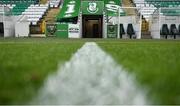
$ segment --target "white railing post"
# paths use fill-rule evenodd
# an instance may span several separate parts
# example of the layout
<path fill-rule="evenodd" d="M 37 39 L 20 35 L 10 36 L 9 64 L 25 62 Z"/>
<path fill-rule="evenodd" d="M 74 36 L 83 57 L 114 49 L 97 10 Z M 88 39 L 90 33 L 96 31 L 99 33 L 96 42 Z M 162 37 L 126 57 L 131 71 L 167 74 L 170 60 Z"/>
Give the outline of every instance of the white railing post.
<path fill-rule="evenodd" d="M 139 28 L 140 26 L 139 30 L 140 32 L 139 33 L 139 37 L 136 39 L 141 39 L 142 33 L 142 13 L 140 11 L 140 24 Z"/>
<path fill-rule="evenodd" d="M 161 39 L 160 31 L 161 29 L 161 6 L 159 9 L 159 31 L 158 29 L 159 33 L 159 39 Z"/>
<path fill-rule="evenodd" d="M 120 5 L 118 8 L 118 26 L 117 24 L 118 29 L 117 32 L 118 30 L 117 34 L 117 38 L 120 38 Z"/>

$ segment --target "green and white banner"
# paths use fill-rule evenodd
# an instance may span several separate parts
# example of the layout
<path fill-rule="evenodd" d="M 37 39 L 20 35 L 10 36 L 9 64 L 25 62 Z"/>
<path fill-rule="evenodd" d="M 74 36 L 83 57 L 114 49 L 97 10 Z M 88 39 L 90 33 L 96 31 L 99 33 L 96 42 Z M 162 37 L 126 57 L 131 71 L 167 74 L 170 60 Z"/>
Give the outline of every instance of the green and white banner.
<path fill-rule="evenodd" d="M 79 26 L 81 25 L 77 24 L 63 24 L 60 23 L 56 24 L 47 24 L 46 29 L 46 36 L 56 36 L 62 38 L 80 38 L 80 30 Z"/>
<path fill-rule="evenodd" d="M 105 4 L 105 10 L 107 15 L 110 16 L 118 16 L 118 9 L 120 4 L 120 0 L 104 0 Z"/>
<path fill-rule="evenodd" d="M 104 0 L 105 6 L 105 10 L 107 15 L 110 16 L 118 16 L 118 10 L 120 6 L 121 3 L 120 0 Z M 120 8 L 120 15 L 124 15 L 125 13 L 122 8 L 121 10 Z"/>
<path fill-rule="evenodd" d="M 117 25 L 108 25 L 107 28 L 107 34 L 108 38 L 117 38 Z"/>
<path fill-rule="evenodd" d="M 104 10 L 108 16 L 118 16 L 118 10 L 121 3 L 120 0 L 105 0 L 103 1 L 82 1 L 81 5 L 82 9 L 82 13 L 85 15 L 102 15 Z M 121 8 L 120 10 L 120 14 L 124 14 L 124 12 Z"/>
<path fill-rule="evenodd" d="M 103 13 L 104 6 L 104 2 L 102 1 L 82 1 L 82 6 L 81 4 L 82 10 L 82 14 L 87 15 L 102 15 Z"/>
<path fill-rule="evenodd" d="M 55 24 L 57 25 L 57 29 L 55 33 L 54 32 L 55 36 L 62 38 L 68 38 L 68 24 Z"/>
<path fill-rule="evenodd" d="M 63 6 L 59 13 L 57 17 L 57 20 L 66 19 L 67 18 L 71 18 L 78 17 L 80 11 L 81 1 L 82 0 L 64 0 Z"/>
<path fill-rule="evenodd" d="M 87 15 L 102 15 L 104 10 L 108 16 L 118 16 L 118 9 L 121 3 L 120 0 L 111 0 L 95 1 L 89 1 L 73 0 L 64 0 L 63 6 L 61 10 L 57 16 L 57 20 L 68 19 L 78 17 L 78 16 L 80 12 L 80 7 L 82 11 L 82 14 Z M 120 14 L 123 15 L 126 13 L 122 10 L 124 9 L 120 9 Z"/>
<path fill-rule="evenodd" d="M 57 25 L 53 23 L 49 24 L 46 24 L 46 31 L 45 29 L 46 36 L 55 36 L 54 33 L 55 33 L 57 29 Z"/>
<path fill-rule="evenodd" d="M 77 24 L 69 24 L 68 27 L 68 38 L 80 38 L 80 27 L 79 26 L 81 25 Z"/>

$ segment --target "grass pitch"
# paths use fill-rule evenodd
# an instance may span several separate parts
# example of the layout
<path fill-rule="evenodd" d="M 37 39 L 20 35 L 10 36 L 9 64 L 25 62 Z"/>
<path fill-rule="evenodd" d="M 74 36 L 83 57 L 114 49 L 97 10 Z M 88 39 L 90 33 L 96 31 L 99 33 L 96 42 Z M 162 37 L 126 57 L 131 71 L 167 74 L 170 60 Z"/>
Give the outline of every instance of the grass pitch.
<path fill-rule="evenodd" d="M 153 104 L 180 104 L 180 70 L 180 41 L 154 40 L 118 40 L 110 39 L 106 40 L 94 39 L 71 39 L 45 38 L 30 38 L 24 39 L 20 38 L 16 39 L 13 38 L 9 39 L 5 39 L 1 38 L 0 41 L 0 100 L 0 104 L 26 104 L 32 97 L 36 96 L 38 89 L 42 86 L 43 82 L 47 75 L 57 70 L 58 63 L 63 63 L 69 60 L 73 53 L 75 53 L 84 43 L 88 41 L 92 41 L 96 42 L 120 64 L 127 69 L 131 73 L 135 74 L 138 82 L 149 91 L 149 97 L 153 102 Z"/>
<path fill-rule="evenodd" d="M 1 39 L 0 48 L 0 62 L 1 60 L 0 67 L 0 104 L 26 104 L 26 102 L 30 100 L 35 95 L 42 84 L 42 83 L 48 74 L 53 72 L 57 70 L 56 69 L 58 65 L 58 63 L 64 63 L 64 62 L 69 60 L 72 54 L 79 48 L 80 48 L 83 43 L 79 42 L 67 41 L 66 42 L 62 41 L 57 42 L 56 39 Z"/>
<path fill-rule="evenodd" d="M 136 75 L 136 78 L 138 82 L 146 88 L 149 92 L 149 96 L 152 101 L 153 104 L 180 104 L 180 76 L 179 78 L 180 72 L 180 41 L 168 41 L 154 40 L 156 41 L 151 40 L 145 41 L 147 40 L 142 40 L 138 41 L 125 41 L 121 42 L 117 41 L 111 42 L 105 43 L 107 42 L 100 42 L 99 45 L 106 51 L 119 63 L 123 65 L 123 67 L 130 71 L 132 73 Z"/>

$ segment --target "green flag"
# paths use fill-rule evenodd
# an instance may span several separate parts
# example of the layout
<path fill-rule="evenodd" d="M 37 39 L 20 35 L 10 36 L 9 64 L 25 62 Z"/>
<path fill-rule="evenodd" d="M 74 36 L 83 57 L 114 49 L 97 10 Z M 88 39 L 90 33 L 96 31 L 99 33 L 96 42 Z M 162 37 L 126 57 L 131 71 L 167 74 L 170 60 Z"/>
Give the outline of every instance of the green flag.
<path fill-rule="evenodd" d="M 106 13 L 108 16 L 118 16 L 118 9 L 121 4 L 120 0 L 104 0 Z M 121 8 L 120 10 L 120 14 L 123 15 L 124 13 L 124 12 Z"/>
<path fill-rule="evenodd" d="M 57 17 L 57 20 L 65 19 L 70 18 L 78 17 L 80 10 L 80 8 L 81 4 L 80 6 L 81 0 L 64 0 L 63 6 Z"/>
<path fill-rule="evenodd" d="M 85 15 L 102 15 L 103 13 L 104 6 L 104 2 L 102 1 L 82 1 L 82 7 L 81 5 L 82 9 L 82 13 Z"/>

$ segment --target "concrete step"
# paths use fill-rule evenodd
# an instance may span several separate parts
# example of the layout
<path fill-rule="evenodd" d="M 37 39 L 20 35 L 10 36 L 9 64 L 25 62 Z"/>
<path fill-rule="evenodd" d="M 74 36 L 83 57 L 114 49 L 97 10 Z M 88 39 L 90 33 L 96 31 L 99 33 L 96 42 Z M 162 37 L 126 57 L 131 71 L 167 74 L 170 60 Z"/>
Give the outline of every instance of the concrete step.
<path fill-rule="evenodd" d="M 151 35 L 151 32 L 149 31 L 143 32 L 142 30 L 142 34 L 145 35 Z"/>
<path fill-rule="evenodd" d="M 60 10 L 59 8 L 53 8 L 49 10 L 46 15 L 45 18 L 44 18 L 46 22 L 54 22 L 56 17 L 58 14 Z"/>
<path fill-rule="evenodd" d="M 152 39 L 152 36 L 150 35 L 142 35 L 141 38 L 144 39 Z"/>
<path fill-rule="evenodd" d="M 122 0 L 122 6 L 125 7 L 135 7 L 131 0 Z M 125 14 L 134 15 L 136 14 L 136 10 L 135 9 L 131 9 L 125 8 L 124 11 L 127 13 Z"/>
<path fill-rule="evenodd" d="M 46 37 L 46 35 L 44 34 L 32 34 L 29 36 L 34 37 Z"/>
<path fill-rule="evenodd" d="M 141 37 L 143 39 L 152 39 L 151 34 L 151 32 L 149 31 L 145 32 L 142 32 Z"/>

